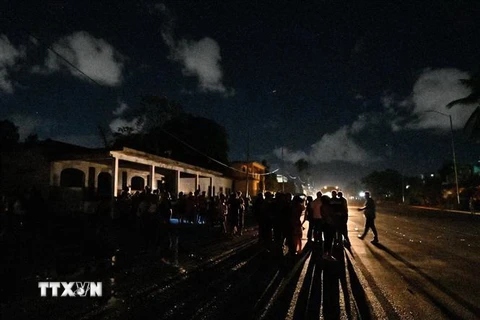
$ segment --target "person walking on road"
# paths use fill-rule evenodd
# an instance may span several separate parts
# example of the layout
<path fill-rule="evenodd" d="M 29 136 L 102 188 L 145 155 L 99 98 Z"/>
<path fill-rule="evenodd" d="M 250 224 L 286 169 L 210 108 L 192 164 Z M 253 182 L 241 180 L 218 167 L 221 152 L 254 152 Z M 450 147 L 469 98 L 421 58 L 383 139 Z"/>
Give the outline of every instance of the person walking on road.
<path fill-rule="evenodd" d="M 378 237 L 378 233 L 375 224 L 376 213 L 375 202 L 371 197 L 369 191 L 365 191 L 365 202 L 364 206 L 358 209 L 358 211 L 364 211 L 365 221 L 365 225 L 364 230 L 362 235 L 358 235 L 358 239 L 359 238 L 363 240 L 367 234 L 371 228 L 374 235 L 374 238 L 371 242 L 375 244 L 379 242 Z"/>

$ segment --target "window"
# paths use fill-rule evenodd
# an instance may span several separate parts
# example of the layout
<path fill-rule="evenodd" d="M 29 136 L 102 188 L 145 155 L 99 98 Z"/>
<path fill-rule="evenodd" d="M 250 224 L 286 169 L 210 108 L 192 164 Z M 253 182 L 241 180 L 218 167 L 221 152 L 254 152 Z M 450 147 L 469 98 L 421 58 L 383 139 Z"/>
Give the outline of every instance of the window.
<path fill-rule="evenodd" d="M 131 190 L 134 191 L 140 191 L 144 190 L 145 185 L 145 181 L 144 178 L 138 176 L 134 176 L 131 180 Z"/>
<path fill-rule="evenodd" d="M 85 183 L 85 176 L 84 172 L 78 169 L 72 168 L 67 168 L 69 169 L 64 169 L 61 173 L 60 182 L 60 186 L 63 187 L 80 187 L 78 188 L 84 187 Z"/>
<path fill-rule="evenodd" d="M 110 197 L 112 194 L 112 177 L 110 173 L 106 172 L 101 172 L 98 176 L 98 195 L 101 197 Z"/>

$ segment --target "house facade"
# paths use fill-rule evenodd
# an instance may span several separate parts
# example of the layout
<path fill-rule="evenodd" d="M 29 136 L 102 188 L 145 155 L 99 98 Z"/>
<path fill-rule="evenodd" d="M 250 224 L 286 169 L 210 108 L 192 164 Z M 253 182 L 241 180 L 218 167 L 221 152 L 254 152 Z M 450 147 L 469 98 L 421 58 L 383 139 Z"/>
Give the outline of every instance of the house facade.
<path fill-rule="evenodd" d="M 232 175 L 233 182 L 233 186 L 236 191 L 241 191 L 243 195 L 248 195 L 252 197 L 256 195 L 260 192 L 265 192 L 265 171 L 266 167 L 260 163 L 254 161 L 248 162 L 236 161 L 231 164 L 231 167 L 234 168 Z"/>
<path fill-rule="evenodd" d="M 106 199 L 115 199 L 124 190 L 133 193 L 144 190 L 147 186 L 152 190 L 158 189 L 168 191 L 175 198 L 180 191 L 184 193 L 205 191 L 207 195 L 212 196 L 222 193 L 228 194 L 233 191 L 233 180 L 219 172 L 214 171 L 125 147 L 117 150 L 85 148 L 51 140 L 47 140 L 31 147 L 18 149 L 1 155 L 1 170 L 2 180 L 0 188 L 3 193 L 19 194 L 28 189 L 33 188 L 42 194 L 45 199 L 56 201 L 60 207 L 57 211 L 70 210 L 82 211 L 86 202 L 99 198 Z"/>

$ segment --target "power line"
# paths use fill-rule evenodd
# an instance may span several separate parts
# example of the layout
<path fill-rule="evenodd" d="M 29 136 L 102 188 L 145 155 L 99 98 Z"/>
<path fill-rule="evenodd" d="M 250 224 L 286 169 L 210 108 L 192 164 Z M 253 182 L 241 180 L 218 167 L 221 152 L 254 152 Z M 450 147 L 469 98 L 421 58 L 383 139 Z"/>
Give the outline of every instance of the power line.
<path fill-rule="evenodd" d="M 186 146 L 200 154 L 217 163 L 223 166 L 231 169 L 238 172 L 244 173 L 246 173 L 241 170 L 239 170 L 224 163 L 218 160 L 213 158 L 197 149 L 181 139 L 162 128 L 160 128 L 160 130 Z M 256 175 L 269 175 L 274 173 L 278 171 L 280 169 L 276 169 L 276 170 L 267 173 L 259 174 Z M 250 173 L 250 175 L 254 175 L 254 173 Z"/>
<path fill-rule="evenodd" d="M 39 37 L 35 35 L 25 28 L 19 27 L 19 29 L 26 33 L 29 36 L 35 39 L 58 57 L 68 65 L 74 69 L 81 74 L 90 81 L 100 87 L 104 87 L 100 83 L 93 79 L 61 54 L 55 50 L 49 45 L 45 44 L 45 42 Z M 159 128 L 164 132 L 181 143 L 198 153 L 204 156 L 218 164 L 238 172 L 244 173 L 244 172 L 228 165 L 218 160 L 213 158 L 197 149 L 171 133 L 162 128 Z M 256 175 L 268 175 L 273 174 L 280 169 L 273 170 L 275 171 Z M 10 22 L 15 23 L 16 21 L 7 15 L 6 17 Z M 255 173 L 250 173 L 251 175 L 255 175 Z"/>
<path fill-rule="evenodd" d="M 21 27 L 19 27 L 20 29 L 28 35 L 44 45 L 47 49 L 53 53 L 63 61 L 75 70 L 81 74 L 89 80 L 95 84 L 99 86 L 103 86 L 95 80 L 89 76 L 84 72 L 67 59 L 50 46 L 44 43 L 44 41 L 26 29 Z M 16 21 L 7 15 L 6 17 L 10 22 L 14 23 Z"/>

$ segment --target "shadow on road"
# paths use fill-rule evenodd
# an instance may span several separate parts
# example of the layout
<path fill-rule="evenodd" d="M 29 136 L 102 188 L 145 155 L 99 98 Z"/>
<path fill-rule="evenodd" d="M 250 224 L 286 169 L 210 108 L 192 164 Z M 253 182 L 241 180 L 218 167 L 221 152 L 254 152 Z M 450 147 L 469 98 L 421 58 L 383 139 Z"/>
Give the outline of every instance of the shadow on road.
<path fill-rule="evenodd" d="M 362 319 L 370 319 L 368 307 L 360 311 L 356 303 L 353 290 L 359 290 L 351 285 L 351 275 L 347 274 L 355 271 L 347 269 L 344 249 L 342 245 L 337 246 L 334 251 L 335 261 L 330 261 L 323 258 L 321 244 L 314 244 L 306 247 L 300 257 L 292 259 L 286 256 L 282 266 L 283 275 L 276 280 L 277 284 L 275 293 L 268 295 L 270 300 L 256 306 L 261 312 L 254 313 L 251 318 L 256 319 L 348 319 L 357 319 L 362 312 Z M 360 285 L 357 280 L 356 286 Z"/>
<path fill-rule="evenodd" d="M 374 247 L 384 251 L 396 260 L 400 262 L 417 275 L 426 280 L 429 284 L 442 292 L 461 305 L 465 307 L 474 314 L 480 314 L 480 308 L 472 304 L 451 290 L 447 287 L 442 285 L 431 276 L 427 274 L 415 265 L 404 258 L 383 244 L 377 242 Z M 456 317 L 456 314 L 451 311 L 451 307 L 441 301 L 426 288 L 423 285 L 419 287 L 419 282 L 410 275 L 404 272 L 401 268 L 397 267 L 373 250 L 371 247 L 370 249 L 372 253 L 382 264 L 387 265 L 389 269 L 393 270 L 400 275 L 413 287 L 418 291 L 423 293 L 436 307 L 444 313 L 452 318 Z"/>
<path fill-rule="evenodd" d="M 77 278 L 104 279 L 104 299 L 77 300 L 73 299 L 64 300 L 52 298 L 40 300 L 36 280 L 31 282 L 28 297 L 12 306 L 11 311 L 15 311 L 18 319 L 27 318 L 33 314 L 41 315 L 43 319 L 65 319 L 73 317 L 123 319 L 135 318 L 176 319 L 326 319 L 371 319 L 362 286 L 348 260 L 343 245 L 336 246 L 333 252 L 336 261 L 323 260 L 321 244 L 310 244 L 297 256 L 291 256 L 282 251 L 269 250 L 257 242 L 256 228 L 252 228 L 242 236 L 233 239 L 217 235 L 213 237 L 208 229 L 193 225 L 180 228 L 173 242 L 177 253 L 167 257 L 148 253 L 135 257 L 123 257 L 119 254 L 114 267 L 110 266 L 100 273 L 80 274 Z M 18 291 L 26 292 L 27 288 L 18 288 Z"/>

